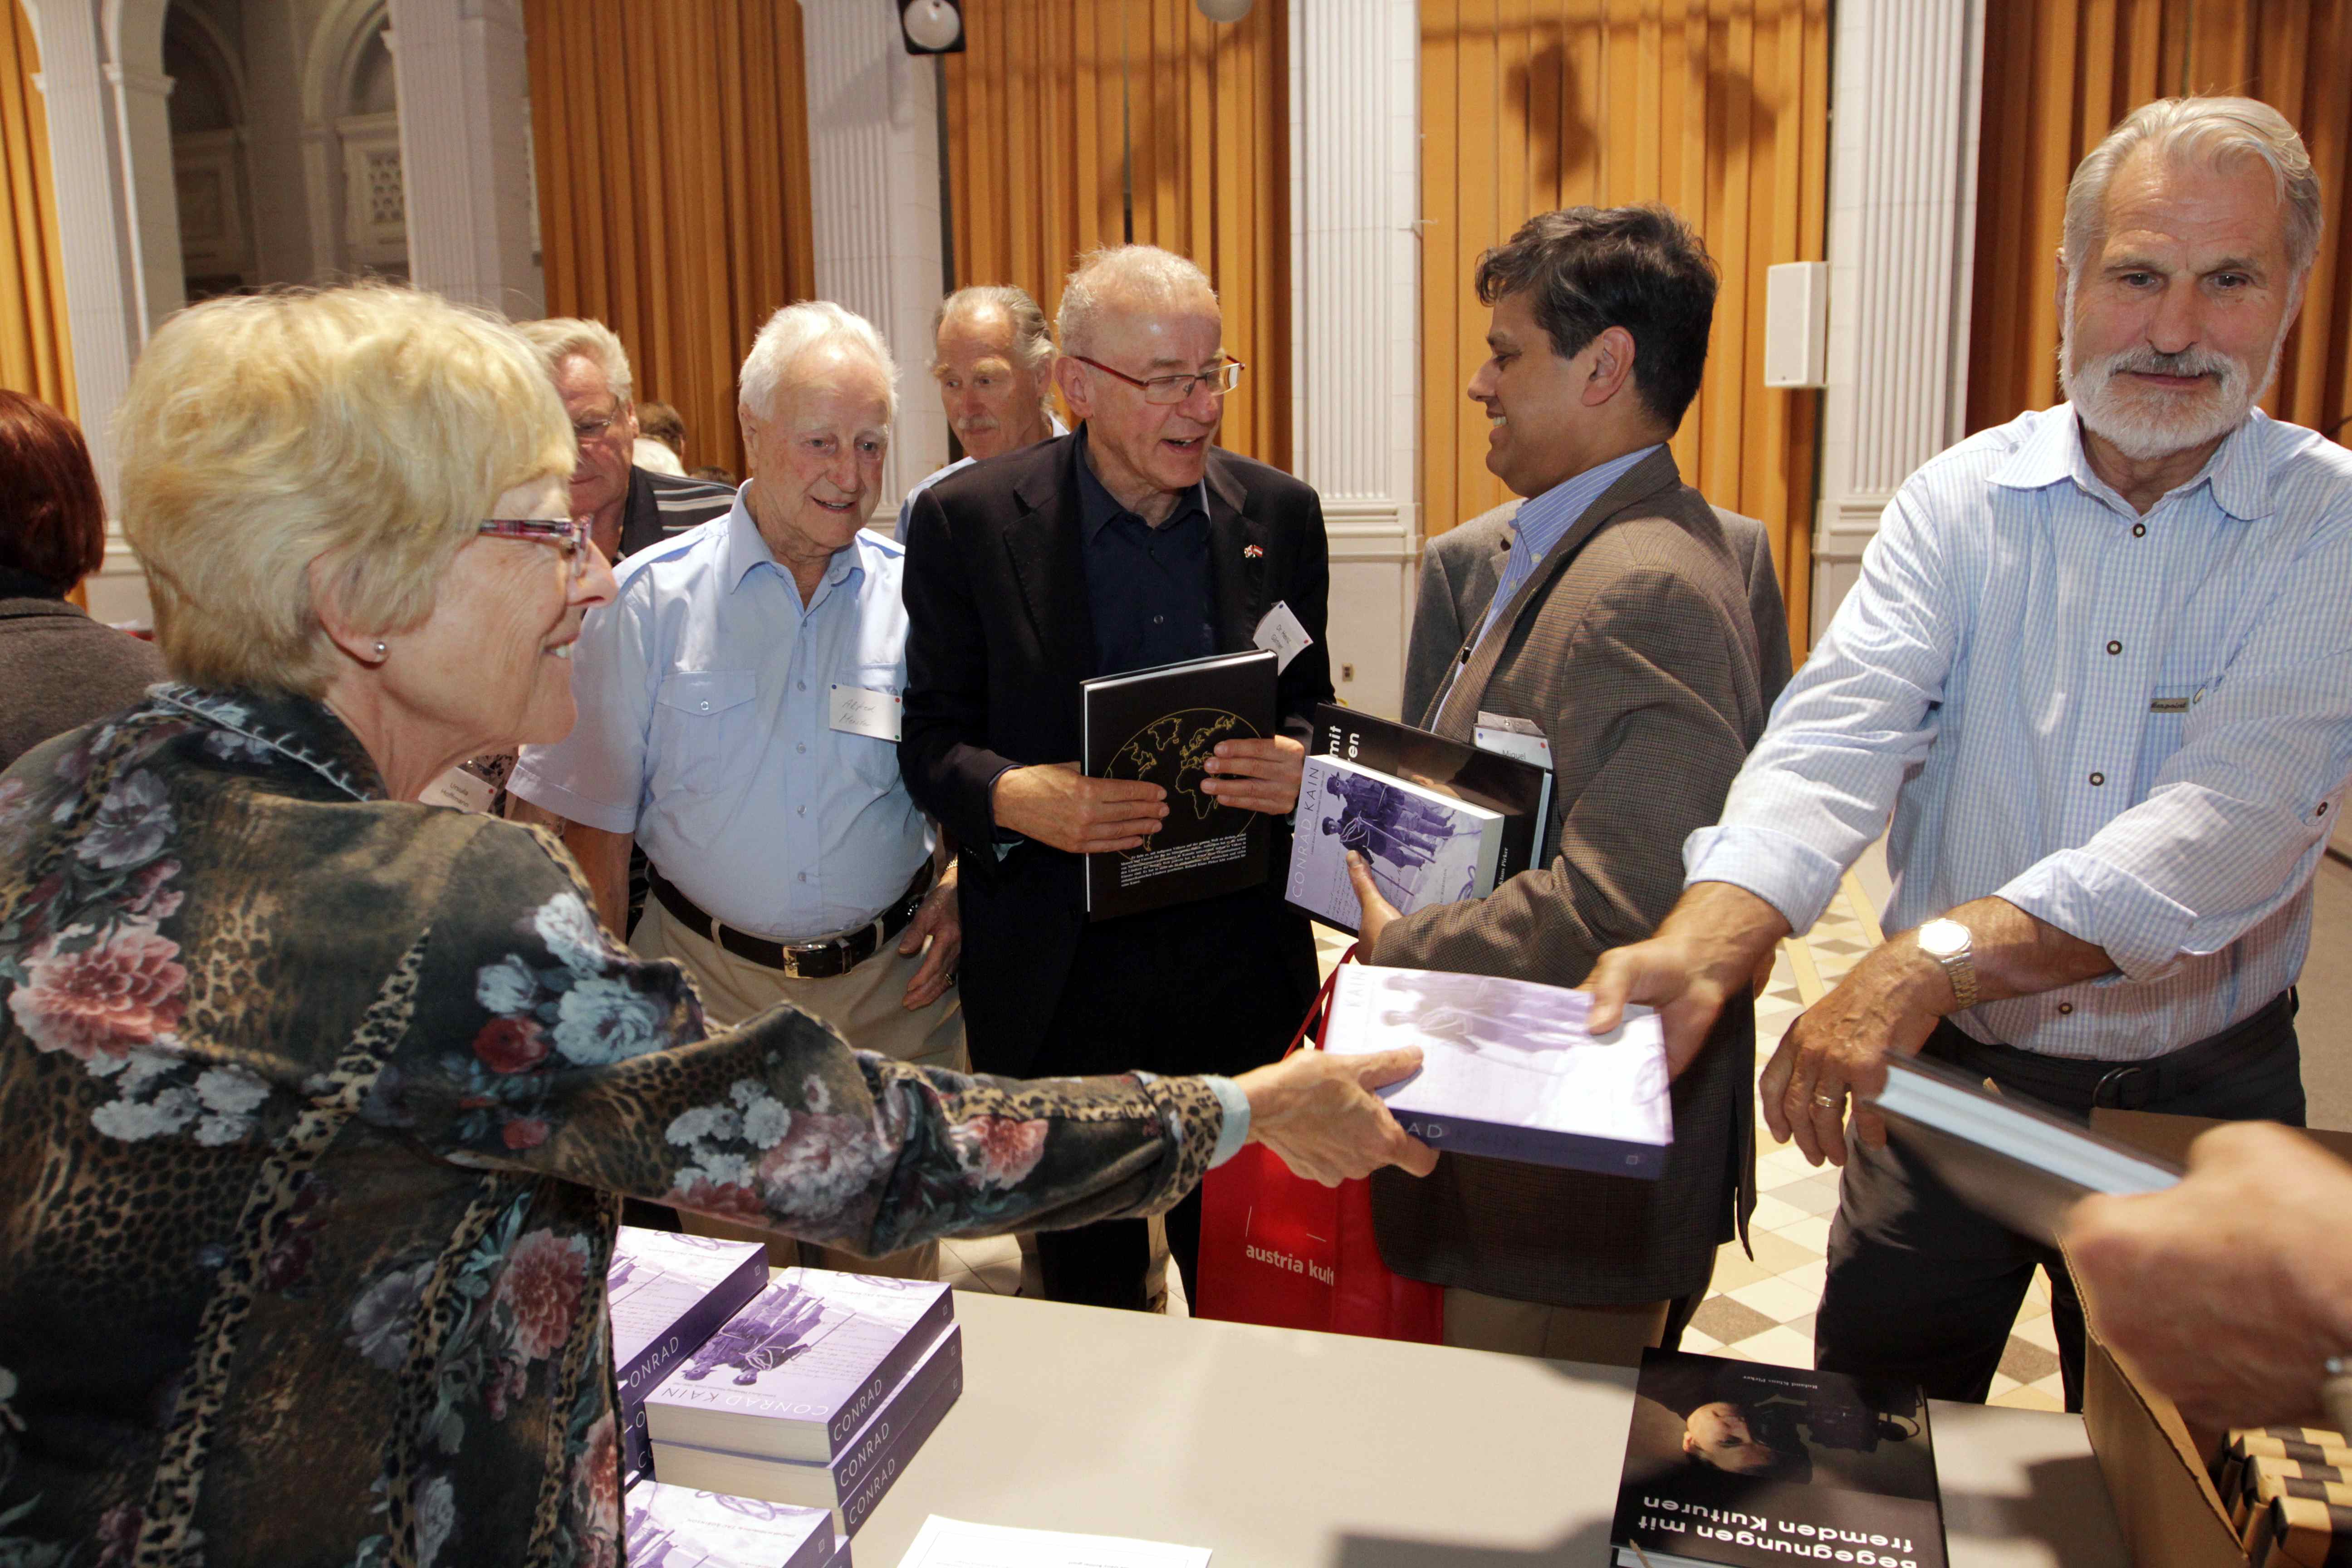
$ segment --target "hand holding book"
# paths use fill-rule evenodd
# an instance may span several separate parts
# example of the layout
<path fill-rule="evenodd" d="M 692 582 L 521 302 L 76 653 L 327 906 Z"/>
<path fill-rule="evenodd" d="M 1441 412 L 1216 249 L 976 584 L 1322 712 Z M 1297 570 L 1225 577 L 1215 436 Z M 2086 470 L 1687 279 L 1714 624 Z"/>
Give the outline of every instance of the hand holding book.
<path fill-rule="evenodd" d="M 996 826 L 1072 854 L 1112 853 L 1140 847 L 1168 816 L 1165 789 L 1142 781 L 1085 777 L 1076 762 L 1011 769 L 997 777 L 992 793 L 992 809 Z"/>
<path fill-rule="evenodd" d="M 1306 752 L 1303 743 L 1286 735 L 1222 742 L 1216 745 L 1207 770 L 1214 776 L 1204 782 L 1202 788 L 1223 805 L 1286 816 L 1297 808 Z"/>
<path fill-rule="evenodd" d="M 1297 1174 L 1331 1187 L 1393 1163 L 1421 1177 L 1434 1170 L 1437 1154 L 1402 1131 L 1388 1106 L 1372 1090 L 1408 1078 L 1422 1067 L 1422 1053 L 1413 1047 L 1362 1056 L 1337 1057 L 1315 1050 L 1299 1051 L 1279 1062 L 1242 1075 L 1236 1080 L 1251 1105 L 1251 1141 L 1266 1144 Z"/>

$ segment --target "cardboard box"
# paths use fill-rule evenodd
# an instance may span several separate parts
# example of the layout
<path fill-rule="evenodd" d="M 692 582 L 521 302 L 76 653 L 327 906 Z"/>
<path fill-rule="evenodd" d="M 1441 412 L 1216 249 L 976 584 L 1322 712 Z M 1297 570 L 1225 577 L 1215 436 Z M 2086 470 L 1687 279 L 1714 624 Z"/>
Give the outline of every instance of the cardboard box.
<path fill-rule="evenodd" d="M 2085 1373 L 2084 1421 L 2133 1561 L 2143 1568 L 2249 1568 L 2248 1560 L 2210 1475 L 2211 1462 L 2224 1445 L 2224 1434 L 2189 1426 L 2173 1403 L 2136 1374 L 2126 1361 L 2093 1334 L 2089 1340 Z M 2182 1164 L 2195 1136 L 2221 1123 L 2208 1119 L 2102 1109 L 2092 1112 L 2092 1130 Z M 2309 1135 L 2339 1156 L 2352 1160 L 2352 1134 L 2312 1131 Z"/>

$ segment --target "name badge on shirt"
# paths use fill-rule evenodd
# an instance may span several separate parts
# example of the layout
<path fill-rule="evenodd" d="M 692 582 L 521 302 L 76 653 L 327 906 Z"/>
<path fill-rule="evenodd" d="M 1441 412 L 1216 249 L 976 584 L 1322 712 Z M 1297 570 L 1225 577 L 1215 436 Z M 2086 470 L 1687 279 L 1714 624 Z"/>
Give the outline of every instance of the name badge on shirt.
<path fill-rule="evenodd" d="M 835 731 L 862 735 L 896 743 L 901 737 L 903 698 L 896 692 L 835 684 L 831 687 L 831 728 Z"/>
<path fill-rule="evenodd" d="M 1551 772 L 1553 762 L 1549 740 L 1533 721 L 1481 711 L 1477 715 L 1473 735 L 1477 748 L 1522 760 Z"/>
<path fill-rule="evenodd" d="M 1258 623 L 1253 637 L 1254 647 L 1276 653 L 1278 673 L 1286 669 L 1288 664 L 1301 652 L 1313 644 L 1314 639 L 1285 602 L 1277 602 Z"/>

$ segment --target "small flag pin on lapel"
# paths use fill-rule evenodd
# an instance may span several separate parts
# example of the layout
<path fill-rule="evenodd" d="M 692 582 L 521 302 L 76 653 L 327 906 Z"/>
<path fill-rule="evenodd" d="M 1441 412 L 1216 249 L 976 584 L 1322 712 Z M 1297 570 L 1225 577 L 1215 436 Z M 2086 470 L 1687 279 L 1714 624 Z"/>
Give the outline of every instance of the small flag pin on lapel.
<path fill-rule="evenodd" d="M 1245 560 L 1259 560 L 1264 558 L 1265 552 L 1262 546 L 1254 543 L 1245 545 L 1243 553 Z"/>

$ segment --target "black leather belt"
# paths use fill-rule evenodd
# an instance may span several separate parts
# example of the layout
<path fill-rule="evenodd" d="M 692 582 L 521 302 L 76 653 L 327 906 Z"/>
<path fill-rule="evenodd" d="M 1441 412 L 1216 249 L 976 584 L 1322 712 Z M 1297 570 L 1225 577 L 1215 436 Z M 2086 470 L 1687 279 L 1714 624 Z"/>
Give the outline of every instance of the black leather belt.
<path fill-rule="evenodd" d="M 925 859 L 903 895 L 869 924 L 840 935 L 808 943 L 781 943 L 726 926 L 699 908 L 649 863 L 647 868 L 650 889 L 667 912 L 694 933 L 746 960 L 799 979 L 830 978 L 849 972 L 902 932 L 921 905 L 933 879 L 932 861 Z"/>
<path fill-rule="evenodd" d="M 2287 1033 L 2300 1004 L 2292 986 L 2250 1016 L 2215 1034 L 2155 1058 L 2134 1062 L 2053 1058 L 2009 1046 L 1977 1041 L 1946 1019 L 1938 1024 L 1921 1054 L 1948 1062 L 2075 1117 L 2084 1119 L 2094 1107 L 2160 1108 L 2221 1076 L 2247 1071 L 2250 1059 L 2280 1048 L 2287 1050 L 2286 1068 L 2294 1060 L 2293 1036 Z"/>

